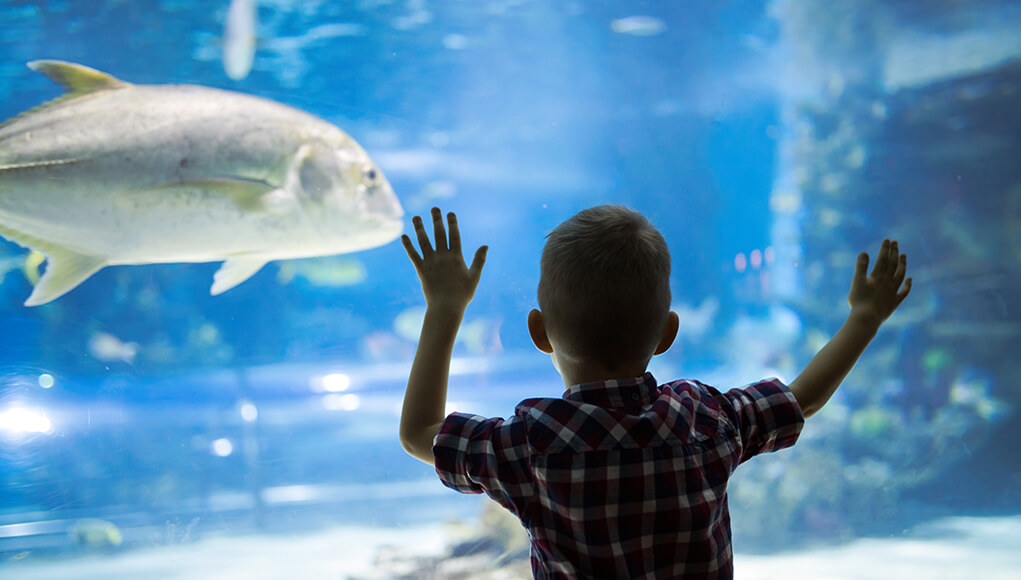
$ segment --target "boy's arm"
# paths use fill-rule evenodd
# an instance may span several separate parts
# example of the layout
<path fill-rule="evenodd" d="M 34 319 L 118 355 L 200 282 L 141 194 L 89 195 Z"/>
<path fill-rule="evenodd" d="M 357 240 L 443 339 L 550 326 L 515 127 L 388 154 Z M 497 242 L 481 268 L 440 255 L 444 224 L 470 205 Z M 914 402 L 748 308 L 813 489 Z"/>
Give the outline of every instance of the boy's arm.
<path fill-rule="evenodd" d="M 450 363 L 455 338 L 465 311 L 478 285 L 488 248 L 484 245 L 476 251 L 472 264 L 467 268 L 462 255 L 459 231 L 455 214 L 448 213 L 449 243 L 444 228 L 442 214 L 438 208 L 432 208 L 432 215 L 436 248 L 433 249 L 420 217 L 416 216 L 413 222 L 422 252 L 420 256 L 408 235 L 402 236 L 402 242 L 418 273 L 426 300 L 427 306 L 417 351 L 412 366 L 403 405 L 400 428 L 400 439 L 403 447 L 411 456 L 433 465 L 432 442 L 445 417 L 446 394 Z"/>
<path fill-rule="evenodd" d="M 809 417 L 821 409 L 839 386 L 877 332 L 881 324 L 891 315 L 907 296 L 911 288 L 911 278 L 905 279 L 906 267 L 906 256 L 898 253 L 897 241 L 884 240 L 871 274 L 866 276 L 869 261 L 868 254 L 863 252 L 859 255 L 848 299 L 851 306 L 851 311 L 846 321 L 837 333 L 815 356 L 789 387 L 801 407 L 805 417 Z"/>

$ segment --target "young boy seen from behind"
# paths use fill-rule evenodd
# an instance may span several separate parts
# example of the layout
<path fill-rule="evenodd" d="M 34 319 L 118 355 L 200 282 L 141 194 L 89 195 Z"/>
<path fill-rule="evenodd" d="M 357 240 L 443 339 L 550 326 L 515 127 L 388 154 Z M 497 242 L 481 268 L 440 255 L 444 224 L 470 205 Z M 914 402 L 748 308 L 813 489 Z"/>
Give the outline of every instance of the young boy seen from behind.
<path fill-rule="evenodd" d="M 519 518 L 530 537 L 532 570 L 536 578 L 733 578 L 730 524 L 726 491 L 727 481 L 738 465 L 757 454 L 789 447 L 797 440 L 805 419 L 826 403 L 883 323 L 907 296 L 912 280 L 905 279 L 906 259 L 895 242 L 884 241 L 870 275 L 867 254 L 859 254 L 848 299 L 852 310 L 843 326 L 788 387 L 775 378 L 723 393 L 695 380 L 678 380 L 660 386 L 646 368 L 653 355 L 667 351 L 678 330 L 678 315 L 670 310 L 670 257 L 664 238 L 641 214 L 619 206 L 600 206 L 581 211 L 550 232 L 542 256 L 537 309 L 528 314 L 528 328 L 534 344 L 551 357 L 567 388 L 561 398 L 527 398 L 508 419 L 444 412 L 450 359 L 459 324 L 481 278 L 487 247 L 478 248 L 470 267 L 464 263 L 455 215 L 432 210 L 435 248 L 418 216 L 413 220 L 421 255 L 407 235 L 401 238 L 420 278 L 427 303 L 426 314 L 405 397 L 400 432 L 406 452 L 434 467 L 445 485 L 463 493 L 485 493 Z"/>

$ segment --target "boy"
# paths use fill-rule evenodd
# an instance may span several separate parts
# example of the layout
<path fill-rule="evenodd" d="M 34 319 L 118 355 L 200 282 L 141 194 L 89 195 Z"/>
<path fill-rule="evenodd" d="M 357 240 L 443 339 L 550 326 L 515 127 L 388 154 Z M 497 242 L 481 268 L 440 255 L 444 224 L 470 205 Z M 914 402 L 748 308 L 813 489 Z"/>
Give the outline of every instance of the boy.
<path fill-rule="evenodd" d="M 518 516 L 530 536 L 532 569 L 536 578 L 732 578 L 733 570 L 726 482 L 738 464 L 757 454 L 794 445 L 805 420 L 825 404 L 879 329 L 910 292 L 911 278 L 905 279 L 906 261 L 894 241 L 884 240 L 871 274 L 867 274 L 868 254 L 859 254 L 848 299 L 852 309 L 845 324 L 788 388 L 775 378 L 724 393 L 698 382 L 682 380 L 659 386 L 646 368 L 652 356 L 668 350 L 678 330 L 678 315 L 670 310 L 670 256 L 661 234 L 640 214 L 618 206 L 598 206 L 577 214 L 550 232 L 542 255 L 538 299 L 540 309 L 529 312 L 528 329 L 535 346 L 550 355 L 567 388 L 561 399 L 540 398 L 521 401 L 511 419 L 490 419 L 456 412 L 444 418 L 449 363 L 457 329 L 478 284 L 488 247 L 479 247 L 469 268 L 463 260 L 456 217 L 448 213 L 449 242 L 440 210 L 433 207 L 434 249 L 418 216 L 413 221 L 422 255 L 405 234 L 401 240 L 419 275 L 428 306 L 405 397 L 399 436 L 407 453 L 435 467 L 444 484 L 463 493 L 484 493 Z"/>

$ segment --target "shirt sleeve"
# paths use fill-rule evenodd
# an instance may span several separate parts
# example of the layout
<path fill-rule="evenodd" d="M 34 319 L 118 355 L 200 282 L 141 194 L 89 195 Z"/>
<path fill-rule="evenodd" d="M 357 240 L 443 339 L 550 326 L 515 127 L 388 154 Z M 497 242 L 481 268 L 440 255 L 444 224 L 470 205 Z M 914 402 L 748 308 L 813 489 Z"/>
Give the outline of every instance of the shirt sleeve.
<path fill-rule="evenodd" d="M 772 452 L 792 446 L 797 441 L 804 424 L 804 415 L 792 392 L 779 379 L 770 379 L 751 384 L 745 387 L 731 390 L 723 395 L 732 408 L 728 415 L 733 419 L 742 442 L 741 463 L 760 453 Z"/>
<path fill-rule="evenodd" d="M 459 492 L 472 494 L 485 493 L 506 508 L 517 514 L 534 491 L 529 466 L 525 422 L 517 416 L 507 420 L 462 413 L 452 413 L 443 421 L 434 441 L 433 449 L 435 469 L 444 485 Z"/>

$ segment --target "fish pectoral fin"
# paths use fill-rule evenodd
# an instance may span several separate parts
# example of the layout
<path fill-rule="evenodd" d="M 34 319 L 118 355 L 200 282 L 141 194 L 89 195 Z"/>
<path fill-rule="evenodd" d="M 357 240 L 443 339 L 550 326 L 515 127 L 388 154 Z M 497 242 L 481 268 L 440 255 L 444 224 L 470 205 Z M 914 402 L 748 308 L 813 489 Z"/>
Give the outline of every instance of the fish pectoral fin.
<path fill-rule="evenodd" d="M 64 88 L 69 94 L 80 95 L 102 90 L 128 86 L 129 84 L 107 74 L 89 67 L 64 61 L 54 60 L 36 60 L 28 63 L 29 68 L 43 74 Z"/>
<path fill-rule="evenodd" d="M 245 281 L 261 269 L 267 261 L 263 258 L 242 256 L 227 259 L 221 266 L 214 275 L 214 282 L 210 291 L 211 295 L 218 295 Z"/>
<path fill-rule="evenodd" d="M 25 302 L 25 306 L 35 306 L 47 303 L 63 295 L 77 286 L 105 265 L 103 258 L 76 253 L 70 249 L 50 247 L 40 250 L 46 254 L 47 258 L 46 270 L 42 275 L 29 297 Z"/>
<path fill-rule="evenodd" d="M 294 197 L 268 183 L 263 181 L 233 178 L 222 178 L 216 177 L 165 183 L 145 191 L 164 190 L 168 192 L 187 191 L 200 191 L 216 193 L 231 198 L 241 209 L 252 212 L 266 212 L 277 213 L 293 201 Z"/>

